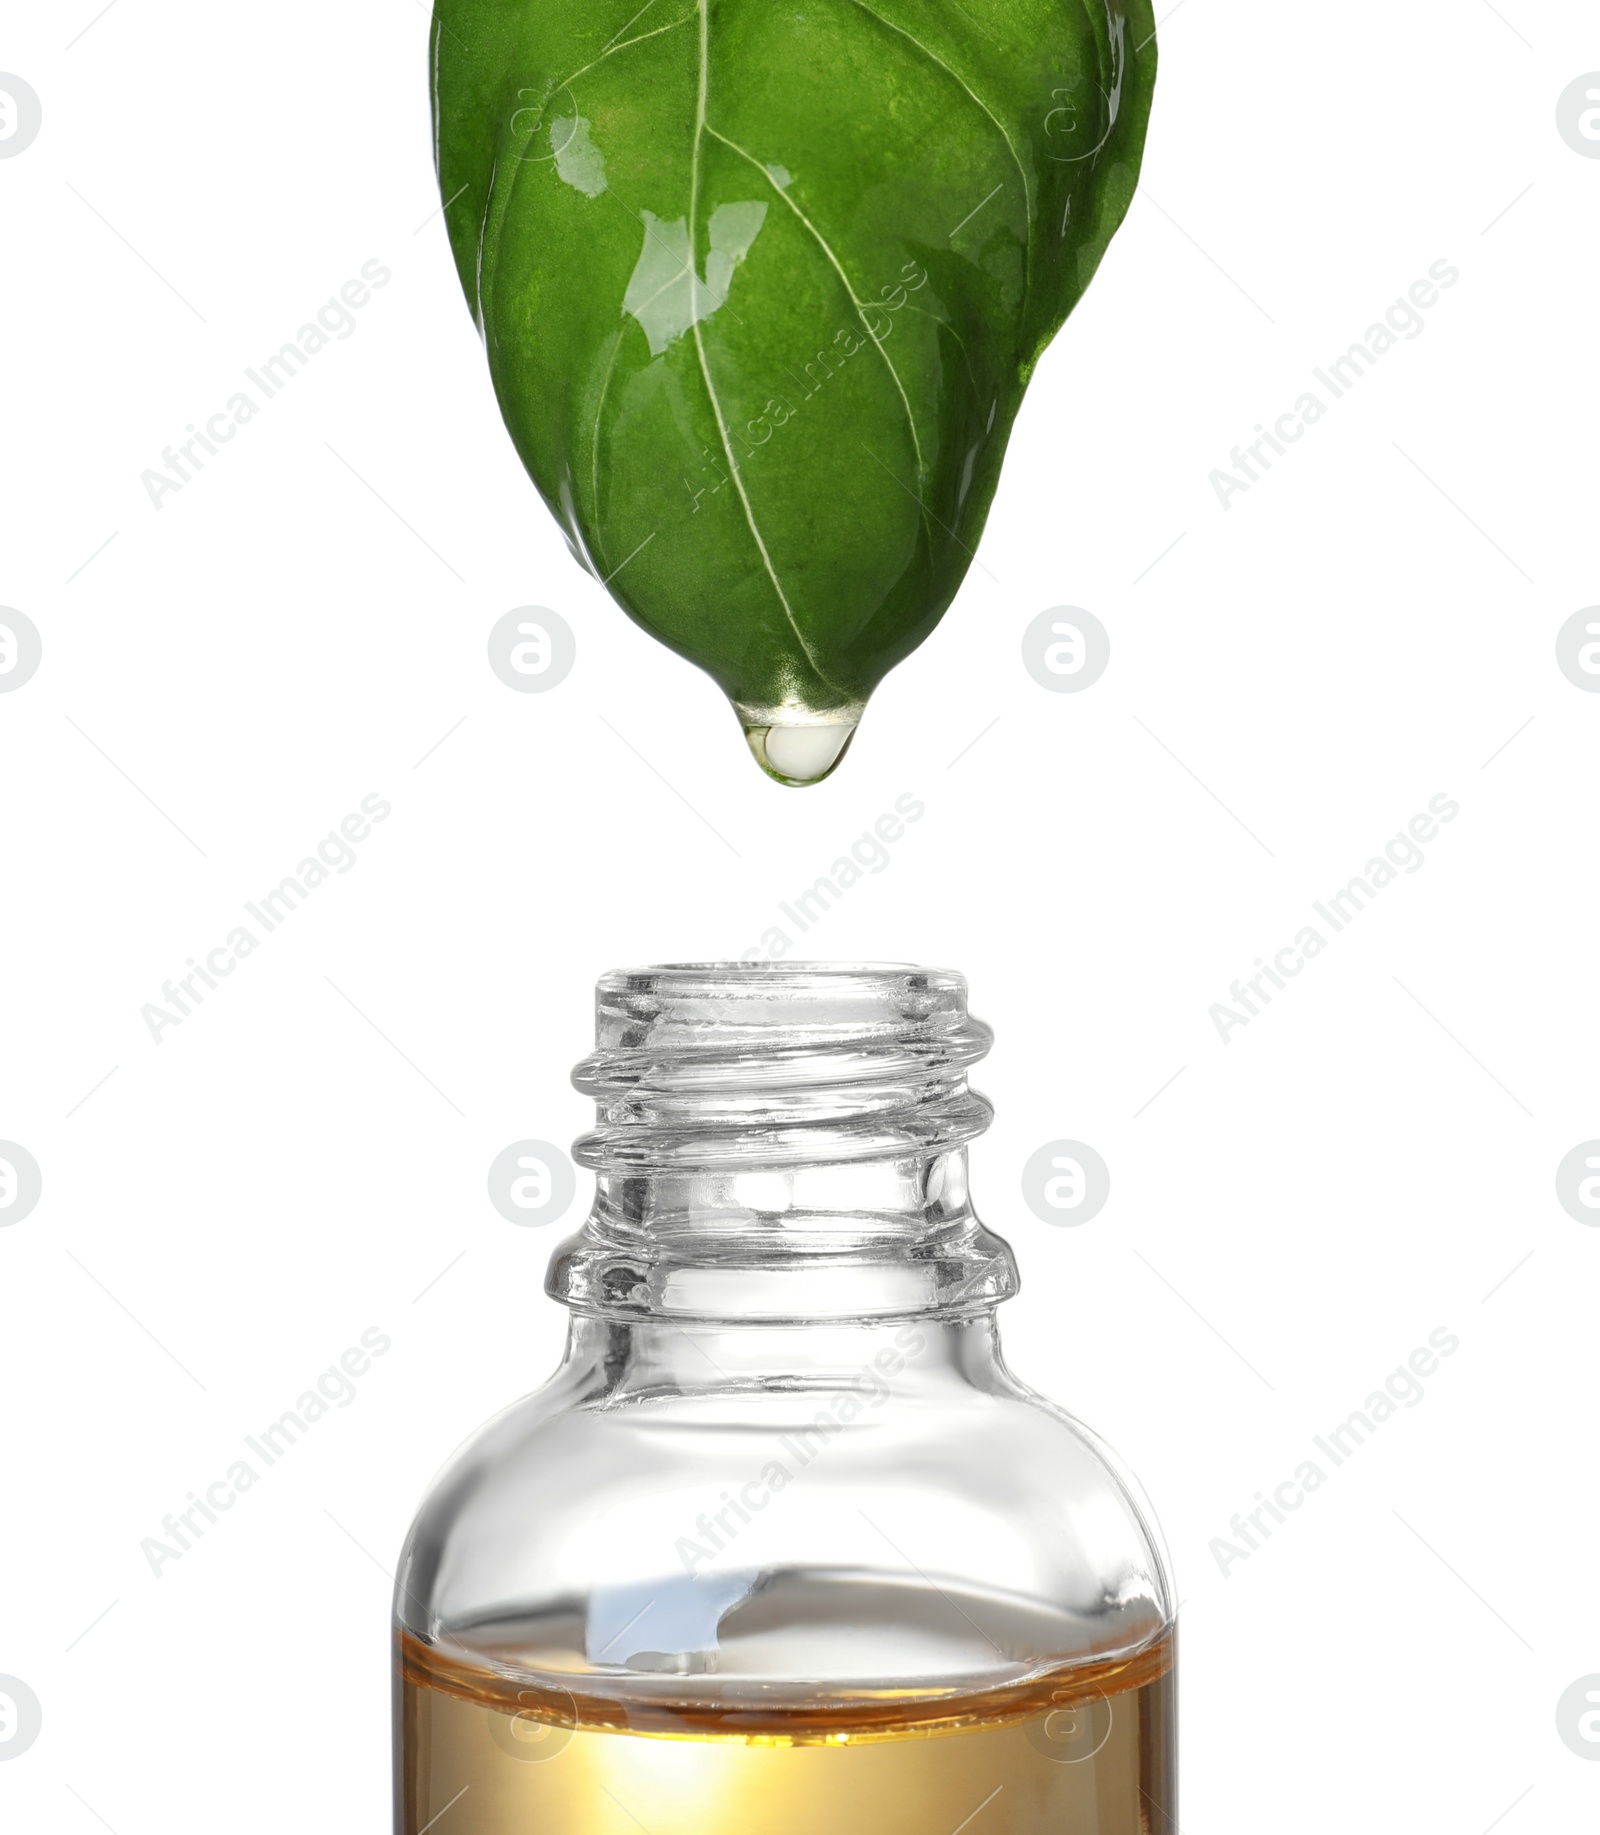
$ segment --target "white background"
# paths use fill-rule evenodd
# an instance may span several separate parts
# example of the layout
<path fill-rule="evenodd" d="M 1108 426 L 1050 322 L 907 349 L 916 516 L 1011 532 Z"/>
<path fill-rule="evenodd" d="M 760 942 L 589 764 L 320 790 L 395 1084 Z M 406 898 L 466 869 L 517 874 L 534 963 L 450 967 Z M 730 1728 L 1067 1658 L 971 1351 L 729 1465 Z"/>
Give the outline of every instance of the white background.
<path fill-rule="evenodd" d="M 487 1202 L 488 1163 L 521 1136 L 568 1141 L 588 1119 L 566 1073 L 588 1046 L 593 978 L 619 964 L 739 952 L 906 791 L 927 814 L 804 940 L 807 953 L 959 966 L 999 1041 L 978 1079 L 999 1117 L 973 1155 L 980 1208 L 1018 1250 L 1026 1289 L 1003 1317 L 1013 1367 L 1101 1430 L 1142 1477 L 1164 1520 L 1183 1594 L 1185 1835 L 1362 1828 L 1521 1835 L 1593 1825 L 1600 1774 L 1557 1738 L 1557 1697 L 1600 1664 L 1594 1581 L 1595 1275 L 1600 1239 L 1556 1203 L 1556 1164 L 1599 1130 L 1593 793 L 1600 706 L 1556 669 L 1557 628 L 1594 601 L 1599 166 L 1558 137 L 1556 97 L 1600 61 L 1596 15 L 1576 0 L 1359 0 L 1341 9 L 1187 0 L 1166 25 L 1146 184 L 1090 293 L 1039 369 L 972 577 L 936 635 L 885 683 L 841 772 L 809 793 L 763 780 L 713 686 L 634 629 L 569 558 L 505 438 L 435 210 L 418 0 L 259 7 L 85 1 L 11 11 L 0 56 L 44 101 L 39 140 L 1 165 L 6 383 L 0 595 L 43 633 L 40 673 L 0 703 L 5 929 L 0 1129 L 43 1167 L 43 1201 L 0 1237 L 4 1416 L 0 1668 L 37 1691 L 45 1730 L 0 1776 L 0 1819 L 19 1832 L 386 1827 L 388 1568 L 429 1478 L 469 1429 L 551 1368 L 564 1322 L 540 1287 L 559 1229 L 513 1228 Z M 394 1345 L 329 1418 L 158 1581 L 139 1543 L 373 1325 Z M 139 475 L 374 257 L 393 282 L 193 483 L 153 510 Z M 393 805 L 356 857 L 158 1046 L 139 1012 L 371 792 Z M 1442 257 L 1461 280 L 1260 484 L 1221 508 L 1207 477 Z M 1224 1578 L 1208 1546 L 1440 1325 L 1461 1349 L 1287 1525 Z M 1441 791 L 1461 814 L 1251 1025 L 1221 1041 L 1207 1011 Z M 1048 1228 L 1022 1205 L 1020 1167 L 1054 1137 L 1088 1140 L 1111 1166 L 1111 1201 L 1083 1228 Z M 558 691 L 514 694 L 486 666 L 489 626 L 528 602 L 557 609 L 577 632 L 578 667 Z M 1021 666 L 1023 627 L 1057 604 L 1090 608 L 1111 632 L 1111 668 L 1085 693 L 1049 694 Z"/>

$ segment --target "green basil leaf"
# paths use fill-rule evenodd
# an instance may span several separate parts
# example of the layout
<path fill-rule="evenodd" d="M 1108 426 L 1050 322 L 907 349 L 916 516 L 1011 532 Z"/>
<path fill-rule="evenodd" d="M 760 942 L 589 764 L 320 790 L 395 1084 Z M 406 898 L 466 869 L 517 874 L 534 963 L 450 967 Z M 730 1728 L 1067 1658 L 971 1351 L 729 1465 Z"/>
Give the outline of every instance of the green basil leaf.
<path fill-rule="evenodd" d="M 1087 285 L 1134 192 L 1156 65 L 1150 0 L 646 0 L 436 0 L 432 42 L 437 167 L 453 251 L 486 345 L 499 405 L 521 458 L 577 555 L 640 625 L 714 676 L 734 704 L 759 759 L 785 781 L 814 781 L 836 762 L 874 685 L 931 632 L 959 587 L 979 539 L 1013 421 L 1035 361 Z"/>

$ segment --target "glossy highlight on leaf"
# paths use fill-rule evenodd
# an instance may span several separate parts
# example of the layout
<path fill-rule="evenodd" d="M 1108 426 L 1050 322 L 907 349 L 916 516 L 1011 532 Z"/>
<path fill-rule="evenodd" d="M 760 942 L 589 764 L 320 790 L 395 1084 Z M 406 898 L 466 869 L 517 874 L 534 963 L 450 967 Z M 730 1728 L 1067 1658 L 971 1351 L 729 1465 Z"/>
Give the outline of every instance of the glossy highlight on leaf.
<path fill-rule="evenodd" d="M 870 692 L 939 622 L 973 559 L 1016 413 L 1036 361 L 1089 282 L 1134 193 L 1156 66 L 1151 0 L 645 0 L 436 0 L 431 41 L 436 159 L 450 240 L 512 441 L 575 553 L 642 627 L 711 674 L 734 704 L 758 762 L 784 783 L 817 782 L 842 758 Z"/>

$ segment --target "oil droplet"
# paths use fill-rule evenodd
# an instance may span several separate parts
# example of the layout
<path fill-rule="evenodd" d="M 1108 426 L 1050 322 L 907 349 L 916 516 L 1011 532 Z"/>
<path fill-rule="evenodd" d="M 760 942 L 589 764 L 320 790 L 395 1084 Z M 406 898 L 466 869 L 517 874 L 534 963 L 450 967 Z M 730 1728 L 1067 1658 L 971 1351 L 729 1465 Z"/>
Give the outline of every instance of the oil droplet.
<path fill-rule="evenodd" d="M 857 727 L 856 718 L 843 721 L 771 724 L 766 726 L 745 726 L 746 738 L 758 763 L 776 780 L 790 786 L 805 786 L 821 781 L 835 769 L 845 753 Z"/>

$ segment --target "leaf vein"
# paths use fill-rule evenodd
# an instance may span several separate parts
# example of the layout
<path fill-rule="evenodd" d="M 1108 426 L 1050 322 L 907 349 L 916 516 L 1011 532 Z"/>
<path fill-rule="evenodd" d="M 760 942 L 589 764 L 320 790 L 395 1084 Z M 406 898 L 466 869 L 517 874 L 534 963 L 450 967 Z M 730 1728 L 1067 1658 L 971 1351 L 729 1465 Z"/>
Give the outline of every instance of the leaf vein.
<path fill-rule="evenodd" d="M 700 55 L 695 133 L 692 152 L 689 221 L 691 324 L 701 373 L 744 516 L 766 572 L 800 648 L 819 679 L 843 694 L 845 690 L 827 677 L 799 625 L 762 536 L 730 442 L 725 418 L 711 377 L 700 326 L 699 279 L 696 258 L 697 244 L 700 150 L 706 127 L 709 50 L 708 0 L 697 0 L 700 24 Z"/>
<path fill-rule="evenodd" d="M 544 124 L 543 103 L 536 109 L 517 108 L 510 117 L 510 144 L 515 162 L 502 199 L 495 198 L 500 162 L 498 153 L 491 172 L 479 236 L 477 271 L 479 329 L 486 342 L 498 262 L 499 243 L 526 151 Z M 568 87 L 611 55 L 687 24 L 694 14 L 686 14 L 665 26 L 606 47 L 595 59 L 556 84 L 547 92 L 546 101 Z M 514 125 L 519 114 L 532 113 L 534 123 L 525 131 L 520 132 Z M 490 300 L 486 302 L 484 292 L 486 274 Z"/>
<path fill-rule="evenodd" d="M 846 271 L 827 239 L 784 188 L 778 184 L 769 171 L 744 148 L 707 123 L 707 131 L 756 168 L 814 239 L 834 269 L 869 339 L 883 360 L 902 403 L 915 457 L 919 483 L 926 480 L 927 468 L 910 400 L 899 372 L 883 343 L 874 333 L 866 317 L 864 304 L 857 295 Z"/>
<path fill-rule="evenodd" d="M 1004 142 L 1022 182 L 1025 211 L 1031 229 L 1034 213 L 1034 199 L 1027 172 L 1015 143 L 1003 122 L 954 68 L 914 34 L 885 16 L 864 0 L 846 0 L 887 30 L 905 39 L 930 62 L 954 81 L 989 120 Z M 1032 238 L 1030 233 L 1024 248 L 1024 293 L 1022 310 L 1025 316 L 1032 268 Z"/>
<path fill-rule="evenodd" d="M 666 25 L 607 46 L 597 57 L 568 77 L 557 89 L 568 86 L 594 69 L 607 58 L 632 46 L 669 32 L 690 21 L 694 15 L 688 13 Z"/>

